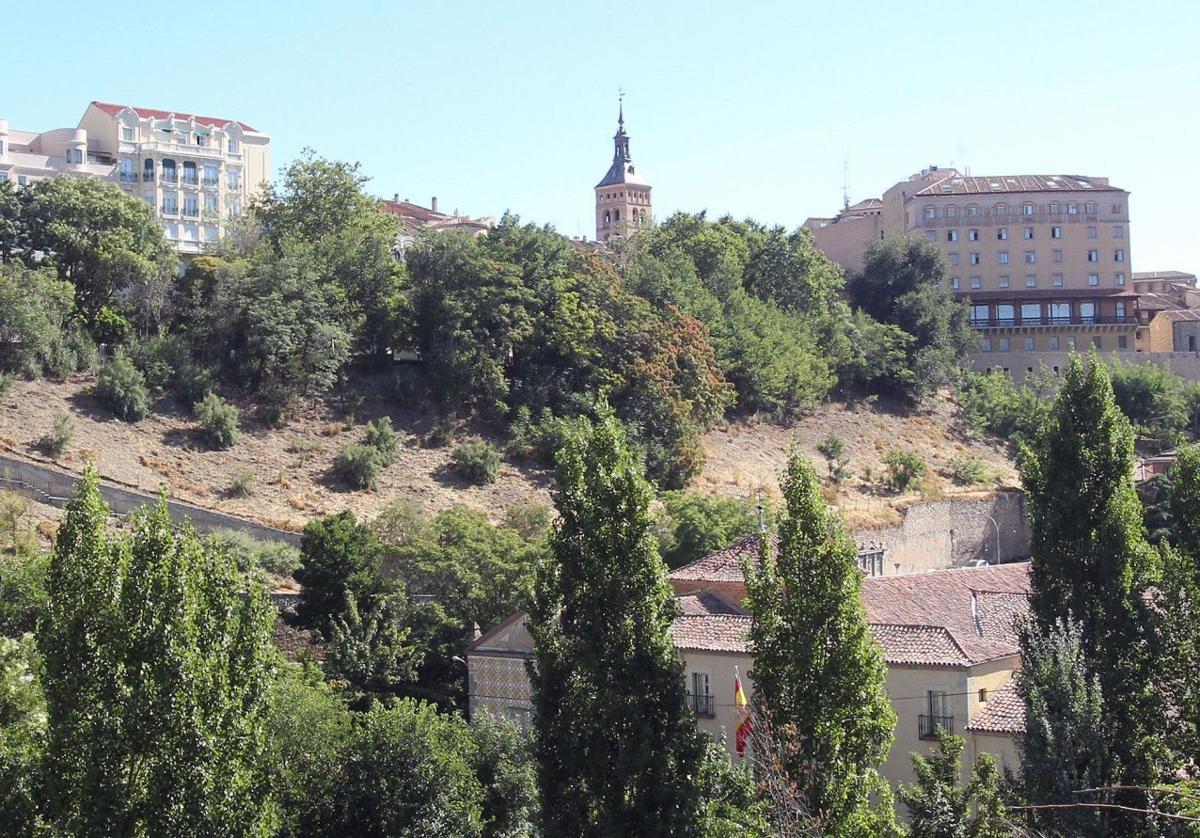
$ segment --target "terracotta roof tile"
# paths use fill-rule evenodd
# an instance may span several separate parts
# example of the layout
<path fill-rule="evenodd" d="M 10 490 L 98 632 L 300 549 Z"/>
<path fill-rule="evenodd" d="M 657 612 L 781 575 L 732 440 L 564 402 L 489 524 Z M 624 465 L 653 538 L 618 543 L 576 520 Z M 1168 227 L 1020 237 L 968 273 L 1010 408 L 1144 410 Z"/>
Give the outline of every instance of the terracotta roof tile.
<path fill-rule="evenodd" d="M 1062 193 L 1067 192 L 1119 192 L 1124 191 L 1105 182 L 1103 178 L 1075 175 L 1017 175 L 995 176 L 964 176 L 952 170 L 947 170 L 948 177 L 936 180 L 915 194 L 922 196 L 964 194 L 986 194 L 1036 192 Z"/>
<path fill-rule="evenodd" d="M 723 581 L 743 581 L 742 563 L 743 557 L 749 559 L 752 565 L 757 565 L 760 541 L 758 534 L 743 537 L 728 547 L 676 569 L 667 574 L 673 580 L 718 582 Z M 773 549 L 779 545 L 777 536 L 770 536 Z"/>
<path fill-rule="evenodd" d="M 965 725 L 967 730 L 974 732 L 1008 734 L 1023 733 L 1025 729 L 1025 712 L 1024 705 L 1013 686 L 1009 684 L 990 693 L 987 701 L 981 711 Z"/>
<path fill-rule="evenodd" d="M 953 635 L 943 627 L 920 625 L 869 624 L 870 630 L 882 648 L 885 661 L 890 664 L 903 664 L 933 666 L 967 666 L 971 661 L 955 641 Z"/>

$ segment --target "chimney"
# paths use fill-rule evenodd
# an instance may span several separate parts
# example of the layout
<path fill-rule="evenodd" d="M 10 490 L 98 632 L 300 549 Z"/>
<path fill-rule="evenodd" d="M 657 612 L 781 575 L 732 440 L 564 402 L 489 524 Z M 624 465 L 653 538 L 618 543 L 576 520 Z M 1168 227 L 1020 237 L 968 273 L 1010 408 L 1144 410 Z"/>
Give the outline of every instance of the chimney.
<path fill-rule="evenodd" d="M 436 195 L 431 198 L 431 208 L 430 206 L 431 211 L 436 213 L 438 209 L 438 200 Z"/>
<path fill-rule="evenodd" d="M 394 193 L 393 200 L 394 204 L 399 202 L 399 193 Z"/>

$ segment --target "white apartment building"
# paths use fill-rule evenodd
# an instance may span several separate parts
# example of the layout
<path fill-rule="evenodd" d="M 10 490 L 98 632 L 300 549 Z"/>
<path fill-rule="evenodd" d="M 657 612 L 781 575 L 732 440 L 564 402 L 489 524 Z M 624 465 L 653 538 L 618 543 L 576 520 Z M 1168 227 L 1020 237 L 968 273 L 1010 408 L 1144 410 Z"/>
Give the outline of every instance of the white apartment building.
<path fill-rule="evenodd" d="M 92 101 L 76 127 L 38 133 L 10 130 L 6 120 L 0 120 L 0 177 L 22 186 L 40 178 L 64 175 L 102 177 L 116 182 L 127 192 L 154 206 L 167 236 L 182 256 L 193 255 L 220 238 L 229 217 L 240 212 L 250 197 L 269 176 L 269 136 L 239 121 Z"/>

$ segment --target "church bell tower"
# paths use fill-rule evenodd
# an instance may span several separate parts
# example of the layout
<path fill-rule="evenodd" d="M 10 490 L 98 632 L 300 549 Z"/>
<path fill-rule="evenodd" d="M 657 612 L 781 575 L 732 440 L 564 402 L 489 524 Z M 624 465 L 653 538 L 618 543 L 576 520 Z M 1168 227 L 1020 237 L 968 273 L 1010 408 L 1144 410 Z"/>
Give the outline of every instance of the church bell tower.
<path fill-rule="evenodd" d="M 606 242 L 614 236 L 627 236 L 641 227 L 649 225 L 652 221 L 651 188 L 640 175 L 631 161 L 629 146 L 629 137 L 624 128 L 623 99 L 619 101 L 618 129 L 614 137 L 614 154 L 612 163 L 606 175 L 595 187 L 596 229 L 596 240 Z"/>

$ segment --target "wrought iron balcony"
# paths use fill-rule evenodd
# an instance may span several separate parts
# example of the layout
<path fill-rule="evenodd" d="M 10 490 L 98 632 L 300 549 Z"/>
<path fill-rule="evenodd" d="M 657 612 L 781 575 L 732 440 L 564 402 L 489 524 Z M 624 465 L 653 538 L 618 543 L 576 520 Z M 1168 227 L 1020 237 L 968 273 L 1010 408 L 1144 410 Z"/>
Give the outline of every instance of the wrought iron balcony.
<path fill-rule="evenodd" d="M 711 718 L 715 716 L 715 710 L 714 697 L 710 694 L 700 694 L 688 693 L 688 703 L 699 717 Z"/>
<path fill-rule="evenodd" d="M 954 734 L 954 716 L 943 716 L 919 715 L 919 738 L 922 740 L 935 740 L 938 738 L 937 731 L 940 726 L 947 734 Z"/>
<path fill-rule="evenodd" d="M 975 328 L 993 328 L 1023 326 L 1064 325 L 1112 325 L 1135 324 L 1139 322 L 1137 316 L 1133 314 L 1123 315 L 1101 315 L 1087 316 L 1073 315 L 1069 317 L 1044 317 L 1019 319 L 1015 318 L 971 318 L 971 325 Z"/>

